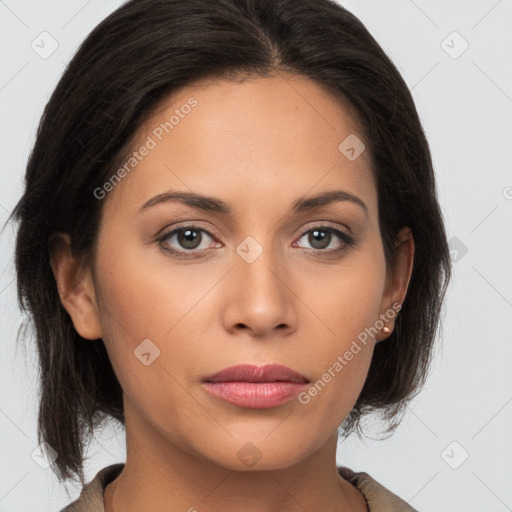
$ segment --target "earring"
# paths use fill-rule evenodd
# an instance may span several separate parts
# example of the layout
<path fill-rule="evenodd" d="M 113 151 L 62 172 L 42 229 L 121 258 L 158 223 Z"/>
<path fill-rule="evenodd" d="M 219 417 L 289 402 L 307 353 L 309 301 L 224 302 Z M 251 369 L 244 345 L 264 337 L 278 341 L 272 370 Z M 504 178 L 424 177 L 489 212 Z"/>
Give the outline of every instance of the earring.
<path fill-rule="evenodd" d="M 388 334 L 392 331 L 386 326 L 384 326 L 383 329 L 382 329 L 384 333 Z"/>

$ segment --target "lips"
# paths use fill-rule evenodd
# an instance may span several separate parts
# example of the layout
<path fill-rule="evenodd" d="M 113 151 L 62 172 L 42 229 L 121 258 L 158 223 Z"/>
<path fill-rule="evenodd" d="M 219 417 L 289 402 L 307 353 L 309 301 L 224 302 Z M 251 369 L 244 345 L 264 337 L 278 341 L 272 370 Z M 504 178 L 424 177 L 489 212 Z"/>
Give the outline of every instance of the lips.
<path fill-rule="evenodd" d="M 270 364 L 262 366 L 248 365 L 243 364 L 227 368 L 205 378 L 202 382 L 212 382 L 216 383 L 225 382 L 250 382 L 254 383 L 271 382 L 283 382 L 308 383 L 309 381 L 306 377 L 295 371 L 285 366 L 276 364 Z"/>
<path fill-rule="evenodd" d="M 299 373 L 285 366 L 274 364 L 269 364 L 264 366 L 246 365 L 239 365 L 224 369 L 203 379 L 202 386 L 209 394 L 224 401 L 241 407 L 258 409 L 276 407 L 290 401 L 308 386 L 309 380 Z"/>

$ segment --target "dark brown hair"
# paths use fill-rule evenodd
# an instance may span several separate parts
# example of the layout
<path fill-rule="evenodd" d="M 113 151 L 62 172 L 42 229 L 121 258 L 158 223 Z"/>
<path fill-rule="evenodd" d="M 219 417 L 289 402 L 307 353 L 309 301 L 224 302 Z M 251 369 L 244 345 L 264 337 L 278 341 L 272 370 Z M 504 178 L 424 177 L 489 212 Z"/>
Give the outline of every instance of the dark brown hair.
<path fill-rule="evenodd" d="M 377 184 L 380 227 L 387 264 L 392 265 L 395 236 L 403 225 L 411 228 L 415 242 L 415 260 L 408 293 L 389 339 L 376 345 L 369 373 L 356 405 L 343 424 L 344 436 L 357 429 L 363 414 L 379 410 L 393 431 L 406 404 L 424 383 L 431 360 L 433 343 L 438 329 L 443 299 L 450 276 L 449 252 L 437 194 L 429 147 L 409 90 L 392 62 L 358 19 L 332 0 L 131 0 L 120 7 L 94 29 L 71 60 L 45 108 L 27 166 L 24 193 L 10 216 L 19 222 L 15 256 L 19 304 L 32 320 L 39 358 L 41 392 L 38 421 L 39 442 L 46 441 L 59 455 L 52 467 L 61 481 L 78 476 L 83 484 L 83 457 L 88 438 L 103 421 L 111 417 L 124 424 L 122 390 L 114 373 L 102 340 L 87 341 L 79 336 L 60 300 L 49 260 L 49 241 L 52 233 L 69 232 L 75 254 L 91 255 L 97 237 L 103 202 L 96 199 L 92 192 L 108 180 L 146 117 L 166 97 L 178 89 L 203 78 L 232 78 L 236 76 L 268 76 L 279 70 L 310 78 L 350 105 L 363 130 Z"/>

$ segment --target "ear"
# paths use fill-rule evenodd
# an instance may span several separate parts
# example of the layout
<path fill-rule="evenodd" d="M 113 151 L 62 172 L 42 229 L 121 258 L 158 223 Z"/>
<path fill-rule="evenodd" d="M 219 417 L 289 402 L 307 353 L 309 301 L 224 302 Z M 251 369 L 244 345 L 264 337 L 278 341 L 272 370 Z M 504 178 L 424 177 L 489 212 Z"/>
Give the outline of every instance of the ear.
<path fill-rule="evenodd" d="M 381 320 L 388 311 L 387 319 L 384 323 L 390 332 L 388 333 L 380 332 L 377 341 L 381 341 L 387 337 L 393 331 L 396 318 L 399 312 L 396 305 L 401 305 L 405 299 L 412 272 L 415 248 L 413 236 L 410 228 L 406 227 L 401 229 L 396 238 L 394 253 L 394 266 L 387 272 L 385 289 L 381 304 Z M 395 313 L 390 314 L 391 310 Z"/>
<path fill-rule="evenodd" d="M 69 314 L 76 330 L 80 336 L 87 339 L 94 340 L 102 337 L 102 333 L 99 318 L 95 294 L 94 282 L 92 278 L 91 269 L 83 262 L 83 258 L 79 258 L 72 254 L 70 236 L 66 233 L 58 233 L 53 235 L 50 241 L 50 263 L 56 282 L 61 302 Z"/>

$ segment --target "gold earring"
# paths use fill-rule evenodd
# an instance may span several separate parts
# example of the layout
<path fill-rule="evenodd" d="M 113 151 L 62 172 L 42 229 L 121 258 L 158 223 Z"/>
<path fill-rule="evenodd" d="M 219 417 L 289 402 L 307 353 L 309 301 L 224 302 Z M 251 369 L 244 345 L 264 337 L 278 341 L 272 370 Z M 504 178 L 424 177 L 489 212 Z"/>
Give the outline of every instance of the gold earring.
<path fill-rule="evenodd" d="M 392 331 L 386 326 L 383 327 L 383 332 L 387 334 L 388 334 Z"/>

